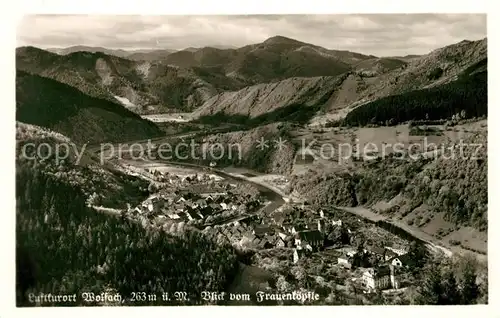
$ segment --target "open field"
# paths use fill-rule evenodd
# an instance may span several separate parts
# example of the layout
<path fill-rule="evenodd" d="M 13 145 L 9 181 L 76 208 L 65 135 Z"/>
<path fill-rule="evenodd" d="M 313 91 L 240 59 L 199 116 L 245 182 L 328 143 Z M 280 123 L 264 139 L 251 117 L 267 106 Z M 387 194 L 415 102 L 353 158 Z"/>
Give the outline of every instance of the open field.
<path fill-rule="evenodd" d="M 309 170 L 330 172 L 334 173 L 356 168 L 358 165 L 356 155 L 363 161 L 377 156 L 382 158 L 402 149 L 406 152 L 411 151 L 433 155 L 435 149 L 439 152 L 443 152 L 443 145 L 451 143 L 457 143 L 479 131 L 487 131 L 487 120 L 482 120 L 452 127 L 447 127 L 440 125 L 423 127 L 427 129 L 432 129 L 436 133 L 425 135 L 415 135 L 411 133 L 412 129 L 407 124 L 394 126 L 351 128 L 342 127 L 320 128 L 301 128 L 291 132 L 293 142 L 298 146 L 292 173 L 297 175 L 304 174 Z"/>

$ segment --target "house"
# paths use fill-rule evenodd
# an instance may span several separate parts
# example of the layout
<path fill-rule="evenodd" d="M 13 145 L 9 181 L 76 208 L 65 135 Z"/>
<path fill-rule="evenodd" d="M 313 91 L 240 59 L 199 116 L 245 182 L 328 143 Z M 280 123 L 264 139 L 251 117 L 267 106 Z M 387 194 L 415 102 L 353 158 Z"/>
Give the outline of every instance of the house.
<path fill-rule="evenodd" d="M 207 207 L 208 205 L 205 200 L 201 199 L 197 199 L 195 202 L 198 207 L 203 208 Z"/>
<path fill-rule="evenodd" d="M 192 211 L 186 210 L 185 213 L 186 216 L 189 221 L 193 220 L 194 218 L 195 220 L 194 213 Z"/>
<path fill-rule="evenodd" d="M 278 232 L 278 234 L 283 240 L 287 240 L 285 239 L 289 236 L 288 235 L 282 232 Z"/>
<path fill-rule="evenodd" d="M 354 257 L 357 253 L 358 255 L 358 251 L 352 248 L 347 248 L 349 249 L 345 249 L 344 252 L 345 252 L 347 256 L 352 257 Z"/>
<path fill-rule="evenodd" d="M 272 234 L 270 235 L 265 236 L 265 239 L 272 244 L 273 248 L 275 246 L 277 239 L 278 238 L 280 237 L 274 234 Z"/>
<path fill-rule="evenodd" d="M 230 230 L 231 229 L 229 229 L 226 227 L 224 227 L 221 231 L 221 233 L 227 237 L 231 236 L 232 234 Z"/>
<path fill-rule="evenodd" d="M 187 200 L 183 197 L 185 196 L 179 195 L 178 195 L 174 198 L 174 202 L 178 203 L 186 201 Z"/>
<path fill-rule="evenodd" d="M 286 242 L 285 241 L 282 237 L 278 235 L 275 242 L 275 246 L 278 248 L 282 248 L 286 246 Z"/>
<path fill-rule="evenodd" d="M 153 212 L 153 205 L 154 204 L 150 203 L 148 204 L 147 205 L 147 211 L 149 212 Z"/>
<path fill-rule="evenodd" d="M 415 265 L 415 263 L 411 258 L 409 254 L 403 254 L 405 255 L 398 256 L 392 259 L 391 264 L 392 265 L 399 268 L 404 267 L 406 268 L 411 267 Z"/>
<path fill-rule="evenodd" d="M 208 204 L 215 202 L 215 200 L 213 196 L 209 194 L 210 195 L 206 195 L 205 197 L 205 200 L 207 203 Z"/>
<path fill-rule="evenodd" d="M 174 213 L 168 213 L 167 216 L 172 219 L 180 219 L 180 216 L 178 214 Z"/>
<path fill-rule="evenodd" d="M 236 228 L 240 236 L 243 236 L 247 231 L 244 229 L 245 228 L 239 225 L 237 225 Z"/>
<path fill-rule="evenodd" d="M 167 219 L 166 221 L 167 217 L 163 215 L 158 215 L 160 216 L 157 216 L 155 221 L 156 221 L 157 224 L 162 225 L 167 221 Z"/>
<path fill-rule="evenodd" d="M 281 226 L 284 231 L 287 232 L 292 232 L 293 228 L 293 224 L 289 223 L 283 223 Z"/>
<path fill-rule="evenodd" d="M 335 226 L 342 226 L 342 220 L 340 219 L 336 221 L 332 220 L 332 225 Z"/>
<path fill-rule="evenodd" d="M 306 250 L 302 249 L 294 249 L 293 258 L 293 263 L 295 264 L 301 259 L 305 257 L 310 254 L 310 252 Z"/>
<path fill-rule="evenodd" d="M 211 204 L 210 202 L 208 206 L 213 210 L 216 211 L 220 209 L 221 208 L 219 204 L 212 202 Z"/>
<path fill-rule="evenodd" d="M 387 246 L 385 248 L 389 250 L 390 250 L 395 253 L 399 256 L 403 255 L 407 253 L 407 250 L 405 249 L 399 248 L 395 248 Z"/>
<path fill-rule="evenodd" d="M 382 266 L 380 267 L 367 269 L 363 275 L 363 279 L 366 287 L 370 290 L 380 290 L 387 289 L 391 284 L 391 271 L 389 266 Z"/>
<path fill-rule="evenodd" d="M 274 247 L 272 246 L 274 245 L 267 240 L 269 239 L 256 237 L 253 241 L 252 243 L 259 248 L 266 249 Z"/>
<path fill-rule="evenodd" d="M 385 248 L 384 259 L 385 261 L 389 261 L 393 259 L 399 255 L 397 254 L 393 251 L 389 249 Z"/>
<path fill-rule="evenodd" d="M 339 264 L 348 265 L 348 264 L 352 265 L 354 257 L 358 252 L 357 250 L 350 248 L 346 249 L 345 249 L 341 256 L 338 257 L 338 262 Z"/>
<path fill-rule="evenodd" d="M 193 209 L 197 207 L 195 203 L 191 201 L 187 200 L 183 202 L 185 204 L 183 205 L 190 208 Z"/>
<path fill-rule="evenodd" d="M 249 232 L 247 233 L 245 233 L 243 237 L 250 242 L 253 242 L 255 239 L 256 238 L 255 235 Z"/>
<path fill-rule="evenodd" d="M 174 204 L 173 207 L 173 209 L 180 212 L 184 210 L 184 205 L 182 204 Z"/>
<path fill-rule="evenodd" d="M 228 204 L 224 202 L 223 202 L 221 203 L 220 204 L 221 208 L 224 210 L 228 210 Z"/>
<path fill-rule="evenodd" d="M 295 238 L 295 246 L 300 247 L 304 247 L 312 251 L 312 250 L 316 250 L 323 246 L 324 244 L 324 239 L 322 233 L 317 230 L 313 230 L 311 231 L 303 231 L 296 233 Z"/>
<path fill-rule="evenodd" d="M 353 257 L 348 255 L 347 253 L 342 253 L 341 257 L 340 255 L 337 260 L 339 265 L 343 265 L 345 267 L 350 269 L 352 267 L 353 261 Z"/>
<path fill-rule="evenodd" d="M 375 268 L 371 268 L 365 271 L 363 275 L 363 278 L 366 288 L 370 290 L 381 290 L 389 288 L 393 288 L 397 289 L 400 288 L 400 283 L 399 276 L 396 269 L 391 265 L 386 265 Z"/>
<path fill-rule="evenodd" d="M 261 240 L 260 238 L 255 236 L 253 240 L 252 239 L 252 244 L 256 246 L 259 246 L 261 244 Z"/>
<path fill-rule="evenodd" d="M 369 248 L 370 253 L 374 255 L 380 260 L 385 260 L 385 257 L 386 249 L 378 246 L 373 246 Z"/>
<path fill-rule="evenodd" d="M 234 226 L 230 226 L 232 227 L 228 227 L 229 235 L 230 236 L 232 237 L 237 236 L 238 231 L 237 230 Z"/>

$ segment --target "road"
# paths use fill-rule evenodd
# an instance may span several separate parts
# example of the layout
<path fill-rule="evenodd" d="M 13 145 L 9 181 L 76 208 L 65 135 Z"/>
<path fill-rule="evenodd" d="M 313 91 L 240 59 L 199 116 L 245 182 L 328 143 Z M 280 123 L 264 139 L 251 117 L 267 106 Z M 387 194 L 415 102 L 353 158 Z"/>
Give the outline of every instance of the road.
<path fill-rule="evenodd" d="M 390 219 L 389 217 L 378 214 L 364 207 L 336 207 L 336 208 L 349 213 L 354 214 L 360 218 L 369 220 L 373 222 L 384 221 L 391 224 L 407 233 L 411 236 L 425 243 L 428 249 L 432 251 L 440 251 L 450 258 L 453 254 L 464 255 L 469 254 L 475 256 L 478 260 L 483 261 L 487 260 L 487 255 L 485 255 L 471 251 L 455 246 L 452 247 L 444 246 L 445 244 L 432 236 L 422 231 L 395 220 Z"/>

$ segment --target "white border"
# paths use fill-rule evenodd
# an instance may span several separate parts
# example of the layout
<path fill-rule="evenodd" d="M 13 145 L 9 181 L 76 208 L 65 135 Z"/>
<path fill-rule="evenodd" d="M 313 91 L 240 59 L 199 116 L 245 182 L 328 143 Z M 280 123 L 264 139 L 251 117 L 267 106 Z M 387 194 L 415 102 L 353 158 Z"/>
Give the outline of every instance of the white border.
<path fill-rule="evenodd" d="M 420 0 L 416 1 L 362 1 L 358 0 L 340 1 L 294 0 L 290 1 L 260 0 L 225 2 L 227 1 L 190 0 L 176 1 L 154 0 L 144 0 L 133 2 L 129 0 L 93 0 L 79 1 L 57 0 L 40 0 L 38 1 L 20 1 L 9 3 L 15 7 L 15 12 L 2 12 L 1 26 L 2 41 L 0 62 L 2 67 L 1 86 L 3 102 L 0 107 L 1 133 L 3 140 L 2 154 L 0 158 L 2 167 L 1 188 L 2 206 L 0 228 L 1 237 L 0 242 L 0 318 L 46 315 L 50 317 L 85 317 L 89 315 L 119 315 L 123 317 L 142 315 L 189 315 L 255 317 L 255 315 L 300 317 L 312 315 L 357 317 L 363 315 L 387 317 L 421 317 L 428 314 L 443 316 L 450 314 L 468 317 L 476 314 L 485 315 L 497 312 L 495 304 L 499 298 L 497 269 L 498 265 L 498 254 L 494 248 L 499 241 L 497 228 L 499 207 L 495 194 L 500 188 L 498 184 L 500 161 L 495 158 L 498 146 L 490 141 L 499 136 L 498 113 L 499 102 L 497 90 L 491 88 L 500 87 L 494 75 L 499 74 L 496 59 L 499 55 L 495 27 L 499 17 L 493 7 L 489 8 L 485 0 L 457 1 Z M 489 280 L 489 290 L 490 300 L 488 306 L 451 307 L 413 306 L 331 307 L 239 307 L 177 307 L 67 308 L 15 309 L 14 231 L 15 214 L 14 187 L 14 134 L 15 108 L 14 77 L 15 71 L 14 54 L 16 26 L 22 14 L 36 13 L 139 14 L 227 14 L 278 13 L 282 14 L 315 13 L 424 13 L 422 12 L 445 13 L 488 13 L 488 36 L 490 80 L 489 121 L 490 142 L 489 179 Z"/>

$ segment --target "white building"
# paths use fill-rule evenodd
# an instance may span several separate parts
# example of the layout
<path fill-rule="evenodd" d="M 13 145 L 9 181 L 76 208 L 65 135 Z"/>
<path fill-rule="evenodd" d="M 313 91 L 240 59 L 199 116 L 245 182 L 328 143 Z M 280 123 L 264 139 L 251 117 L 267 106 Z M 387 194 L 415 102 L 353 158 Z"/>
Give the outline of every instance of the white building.
<path fill-rule="evenodd" d="M 399 279 L 397 275 L 393 266 L 389 265 L 390 266 L 383 266 L 376 268 L 371 268 L 365 271 L 363 275 L 363 279 L 366 287 L 370 290 L 381 290 L 386 289 L 391 287 L 396 289 L 400 287 Z"/>

